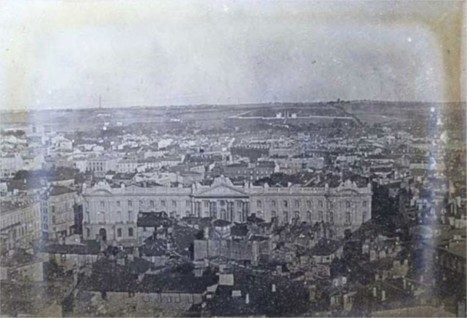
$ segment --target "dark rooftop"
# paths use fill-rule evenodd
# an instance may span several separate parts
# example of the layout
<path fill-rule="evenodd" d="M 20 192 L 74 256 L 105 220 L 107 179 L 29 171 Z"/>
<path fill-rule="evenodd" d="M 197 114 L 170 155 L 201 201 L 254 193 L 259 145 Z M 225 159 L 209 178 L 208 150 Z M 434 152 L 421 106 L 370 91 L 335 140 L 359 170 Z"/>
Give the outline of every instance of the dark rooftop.
<path fill-rule="evenodd" d="M 342 242 L 340 241 L 321 239 L 311 250 L 311 254 L 313 255 L 320 256 L 324 256 L 329 255 L 335 252 L 342 246 Z"/>
<path fill-rule="evenodd" d="M 64 186 L 56 185 L 57 186 L 53 186 L 49 191 L 49 195 L 52 196 L 62 195 L 63 194 L 75 192 L 74 190 Z"/>
<path fill-rule="evenodd" d="M 137 225 L 139 227 L 157 227 L 161 226 L 168 227 L 172 225 L 173 223 L 168 217 L 167 213 L 165 212 L 141 212 L 138 214 Z"/>
<path fill-rule="evenodd" d="M 84 244 L 57 244 L 43 245 L 39 246 L 39 250 L 43 252 L 54 254 L 67 254 L 90 255 L 98 255 L 100 252 L 100 245 L 98 241 L 94 240 L 89 240 L 84 242 Z"/>

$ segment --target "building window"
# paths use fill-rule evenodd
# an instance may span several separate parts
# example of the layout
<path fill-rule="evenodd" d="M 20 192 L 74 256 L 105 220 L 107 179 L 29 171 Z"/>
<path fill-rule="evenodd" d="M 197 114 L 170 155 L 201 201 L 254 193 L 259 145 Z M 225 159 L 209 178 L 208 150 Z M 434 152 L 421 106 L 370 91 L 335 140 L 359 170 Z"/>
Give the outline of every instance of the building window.
<path fill-rule="evenodd" d="M 288 212 L 286 211 L 284 211 L 284 222 L 287 223 L 289 222 Z"/>
<path fill-rule="evenodd" d="M 204 201 L 204 207 L 207 208 L 209 207 L 209 201 Z"/>
<path fill-rule="evenodd" d="M 276 211 L 271 211 L 271 218 L 276 218 Z"/>
<path fill-rule="evenodd" d="M 161 200 L 161 206 L 164 207 L 166 206 L 166 201 L 165 200 Z"/>
<path fill-rule="evenodd" d="M 320 200 L 318 202 L 320 208 L 324 207 L 323 206 L 323 202 L 324 201 Z"/>
<path fill-rule="evenodd" d="M 334 219 L 333 212 L 329 212 L 329 222 L 332 223 L 334 222 Z"/>
<path fill-rule="evenodd" d="M 105 206 L 105 202 L 104 201 L 100 201 L 100 206 L 103 207 Z"/>
<path fill-rule="evenodd" d="M 350 225 L 352 220 L 351 219 L 351 214 L 350 212 L 346 212 L 345 224 L 348 225 Z"/>
<path fill-rule="evenodd" d="M 55 213 L 55 207 L 53 204 L 51 207 L 51 212 L 54 213 Z"/>
<path fill-rule="evenodd" d="M 122 230 L 123 229 L 119 228 L 117 230 L 117 237 L 122 237 Z"/>
<path fill-rule="evenodd" d="M 307 207 L 310 208 L 311 208 L 311 201 L 309 200 L 307 200 Z"/>
<path fill-rule="evenodd" d="M 300 205 L 300 200 L 295 200 L 295 206 L 297 209 Z"/>
<path fill-rule="evenodd" d="M 132 206 L 132 201 L 130 200 L 128 200 L 128 206 L 132 207 L 130 206 Z"/>
<path fill-rule="evenodd" d="M 195 212 L 196 216 L 201 217 L 201 202 L 195 202 Z"/>
<path fill-rule="evenodd" d="M 300 220 L 300 215 L 299 211 L 295 211 L 294 214 L 295 212 L 295 219 Z"/>
<path fill-rule="evenodd" d="M 276 201 L 275 200 L 271 200 L 273 201 L 271 202 L 273 207 L 276 207 Z"/>
<path fill-rule="evenodd" d="M 363 211 L 362 216 L 362 223 L 366 222 L 367 214 L 367 212 L 365 211 Z"/>
<path fill-rule="evenodd" d="M 133 228 L 129 228 L 128 231 L 128 235 L 129 237 L 133 237 Z"/>
<path fill-rule="evenodd" d="M 334 205 L 333 202 L 329 202 L 329 207 L 330 209 L 334 209 Z"/>
<path fill-rule="evenodd" d="M 350 201 L 346 201 L 346 208 L 350 208 L 351 206 Z"/>
<path fill-rule="evenodd" d="M 153 208 L 154 208 L 155 205 L 154 200 L 150 200 L 150 207 Z"/>
<path fill-rule="evenodd" d="M 284 207 L 288 207 L 288 202 L 289 201 L 285 200 L 283 202 Z"/>
<path fill-rule="evenodd" d="M 90 233 L 90 229 L 88 228 L 86 228 L 86 233 L 88 238 L 89 238 L 91 234 Z"/>
<path fill-rule="evenodd" d="M 367 207 L 367 201 L 363 201 L 362 203 L 362 207 Z"/>
<path fill-rule="evenodd" d="M 139 204 L 140 208 L 144 205 L 144 201 L 143 200 L 139 200 Z"/>
<path fill-rule="evenodd" d="M 308 211 L 307 214 L 307 220 L 310 224 L 312 221 L 312 213 Z"/>
<path fill-rule="evenodd" d="M 217 202 L 211 202 L 210 212 L 210 216 L 215 219 L 217 218 Z"/>
<path fill-rule="evenodd" d="M 117 207 L 120 207 L 121 205 L 120 201 L 116 201 Z"/>
<path fill-rule="evenodd" d="M 262 204 L 261 200 L 257 200 L 257 208 L 262 208 Z"/>
<path fill-rule="evenodd" d="M 242 202 L 241 201 L 237 201 L 237 207 L 238 209 L 242 208 Z"/>
<path fill-rule="evenodd" d="M 177 202 L 174 200 L 172 200 L 172 206 L 175 207 L 177 206 Z"/>
<path fill-rule="evenodd" d="M 56 222 L 56 216 L 54 215 L 52 215 L 52 223 L 55 224 Z"/>
<path fill-rule="evenodd" d="M 186 207 L 190 207 L 191 205 L 190 201 L 188 200 L 186 200 Z"/>
<path fill-rule="evenodd" d="M 321 223 L 324 219 L 323 211 L 319 211 L 318 214 L 318 219 Z"/>
<path fill-rule="evenodd" d="M 133 221 L 133 214 L 132 216 L 133 212 L 132 211 L 128 211 L 128 221 L 131 222 Z"/>

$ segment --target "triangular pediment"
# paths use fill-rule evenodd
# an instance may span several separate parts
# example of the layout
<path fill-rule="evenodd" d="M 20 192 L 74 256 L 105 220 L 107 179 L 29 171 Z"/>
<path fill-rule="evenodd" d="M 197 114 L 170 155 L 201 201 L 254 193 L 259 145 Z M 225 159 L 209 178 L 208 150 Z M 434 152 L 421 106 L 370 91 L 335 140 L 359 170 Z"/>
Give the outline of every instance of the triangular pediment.
<path fill-rule="evenodd" d="M 198 192 L 194 193 L 194 196 L 211 197 L 244 197 L 249 195 L 240 189 L 226 185 L 222 184 L 224 185 L 217 185 L 213 187 L 210 187 L 206 189 L 200 189 Z"/>
<path fill-rule="evenodd" d="M 100 189 L 93 190 L 93 191 L 89 193 L 92 195 L 98 195 L 96 196 L 103 195 L 112 195 L 112 192 L 107 189 L 100 188 Z"/>
<path fill-rule="evenodd" d="M 357 195 L 361 194 L 355 189 L 349 188 L 340 188 L 342 189 L 338 189 L 338 192 L 342 195 Z"/>

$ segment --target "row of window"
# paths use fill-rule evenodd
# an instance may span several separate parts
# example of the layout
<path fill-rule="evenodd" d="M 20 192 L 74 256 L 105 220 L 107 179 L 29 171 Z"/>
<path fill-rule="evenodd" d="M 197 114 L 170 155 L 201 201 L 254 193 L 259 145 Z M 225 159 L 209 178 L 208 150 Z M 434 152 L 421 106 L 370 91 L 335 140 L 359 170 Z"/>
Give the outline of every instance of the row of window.
<path fill-rule="evenodd" d="M 132 228 L 128 228 L 128 235 L 129 237 L 133 237 L 134 235 L 134 229 Z M 117 237 L 122 237 L 123 233 L 123 232 L 122 228 L 117 228 Z M 88 227 L 86 230 L 87 237 L 90 237 L 91 233 L 91 231 Z"/>
<path fill-rule="evenodd" d="M 134 222 L 135 220 L 135 215 L 132 210 L 130 210 L 126 213 L 125 218 L 121 211 L 116 211 L 116 218 L 111 220 L 118 222 L 123 222 L 127 221 L 130 222 Z M 102 223 L 106 223 L 106 212 L 104 211 L 99 211 L 97 215 L 97 220 L 95 221 Z M 91 222 L 90 214 L 87 210 L 85 213 L 85 221 L 87 222 Z M 174 218 L 175 217 L 179 217 L 179 214 L 175 211 L 171 211 L 173 212 L 168 213 L 170 217 Z M 185 215 L 187 216 L 191 215 L 191 211 L 185 211 Z"/>
<path fill-rule="evenodd" d="M 300 200 L 296 199 L 295 201 L 294 199 L 294 207 L 299 208 L 300 206 Z M 257 200 L 256 205 L 258 208 L 262 208 L 263 204 L 262 200 Z M 306 204 L 308 208 L 312 208 L 312 201 L 307 199 Z M 289 205 L 289 201 L 287 200 L 283 200 L 283 207 L 288 207 Z M 272 200 L 270 204 L 274 207 L 278 206 L 276 200 Z M 351 203 L 350 201 L 346 201 L 346 208 L 350 208 L 351 207 Z M 322 208 L 323 206 L 323 202 L 324 201 L 320 200 L 318 202 L 318 206 Z M 333 202 L 329 202 L 329 208 L 333 210 L 334 206 Z M 362 201 L 362 207 L 367 207 L 367 201 Z"/>
<path fill-rule="evenodd" d="M 295 199 L 294 202 L 294 207 L 299 208 L 302 200 Z M 257 200 L 256 203 L 257 208 L 263 208 L 263 200 Z M 160 200 L 160 204 L 162 207 L 166 207 L 168 202 L 165 200 Z M 283 200 L 282 204 L 284 208 L 289 206 L 289 200 Z M 312 208 L 312 201 L 307 199 L 306 204 L 308 208 Z M 149 207 L 155 207 L 155 200 L 149 200 Z M 207 208 L 210 206 L 210 202 L 215 204 L 215 202 L 204 201 L 204 207 Z M 322 208 L 324 205 L 323 200 L 318 200 L 318 207 Z M 172 199 L 171 204 L 172 207 L 177 207 L 177 201 Z M 191 200 L 186 200 L 185 204 L 186 208 L 191 206 Z M 133 201 L 128 199 L 127 204 L 129 207 L 133 206 Z M 272 200 L 271 203 L 272 207 L 276 207 L 277 203 L 276 200 Z M 346 208 L 351 208 L 351 202 L 346 200 Z M 362 201 L 362 207 L 366 208 L 368 203 L 366 201 Z M 334 208 L 334 203 L 329 201 L 329 208 L 332 209 Z M 106 201 L 100 201 L 100 206 L 105 207 Z M 116 206 L 121 208 L 121 201 L 116 201 Z M 237 203 L 237 207 L 241 208 L 243 202 L 239 201 Z M 145 205 L 144 199 L 139 201 L 140 206 Z M 221 199 L 220 203 L 222 206 L 225 201 Z M 52 212 L 54 212 L 54 206 L 52 206 Z"/>
<path fill-rule="evenodd" d="M 160 200 L 160 204 L 162 207 L 166 207 L 168 202 L 165 200 Z M 151 207 L 155 207 L 155 201 L 153 200 L 149 200 L 149 206 Z M 171 203 L 172 207 L 177 207 L 177 202 L 176 200 L 172 200 Z M 185 205 L 186 207 L 190 207 L 191 205 L 191 201 L 187 200 L 186 199 Z M 134 206 L 133 205 L 133 201 L 128 199 L 127 204 L 130 207 Z M 145 205 L 145 200 L 139 200 L 139 205 L 141 206 Z M 105 207 L 106 203 L 105 201 L 100 201 L 100 205 L 101 207 Z M 121 207 L 121 201 L 116 201 L 116 205 L 117 207 Z"/>
<path fill-rule="evenodd" d="M 331 212 L 326 213 L 326 220 L 324 217 L 325 215 L 323 211 L 319 211 L 318 214 L 318 221 L 325 221 L 331 223 L 335 222 L 334 221 L 334 214 L 335 213 Z M 345 225 L 351 225 L 353 220 L 352 221 L 352 217 L 351 212 L 346 212 L 345 215 Z M 283 211 L 283 221 L 288 222 L 289 222 L 289 214 L 287 211 Z M 311 212 L 307 212 L 306 221 L 311 223 L 312 221 L 312 214 Z M 294 214 L 294 218 L 298 220 L 300 220 L 300 212 L 295 210 Z M 367 215 L 365 211 L 362 214 L 362 222 L 366 222 Z M 271 211 L 271 218 L 275 218 L 278 216 L 277 215 L 276 211 Z"/>
<path fill-rule="evenodd" d="M 134 229 L 132 228 L 128 228 L 128 235 L 129 237 L 133 237 L 134 233 Z M 122 228 L 117 228 L 117 237 L 122 237 Z"/>
<path fill-rule="evenodd" d="M 318 211 L 318 221 L 334 222 L 334 212 L 326 212 L 326 221 L 324 218 L 324 211 Z M 228 204 L 227 209 L 220 209 L 221 217 L 226 218 L 225 215 L 230 216 L 226 219 L 230 219 L 233 214 L 233 205 Z M 217 218 L 218 212 L 216 205 L 212 204 L 209 210 L 209 215 L 212 217 Z M 242 210 L 243 211 L 238 211 L 239 220 L 244 219 L 243 214 L 248 214 L 248 207 L 246 204 Z M 106 223 L 105 212 L 101 211 L 98 215 L 98 222 Z M 201 216 L 200 204 L 198 201 L 195 205 L 195 211 L 194 215 Z M 133 211 L 128 211 L 127 216 L 127 221 L 134 222 L 134 216 Z M 121 211 L 117 211 L 117 221 L 125 222 Z M 346 224 L 351 222 L 351 212 L 346 212 Z M 289 217 L 289 211 L 283 211 L 283 216 L 284 220 L 288 221 Z M 307 215 L 307 221 L 312 221 L 312 212 L 308 210 Z M 365 222 L 367 215 L 367 211 L 362 211 L 362 222 Z M 300 212 L 295 210 L 294 215 L 295 219 L 300 219 Z M 271 217 L 273 218 L 277 217 L 276 211 L 271 211 Z M 174 211 L 170 213 L 170 217 L 176 217 L 176 212 Z M 89 213 L 87 211 L 86 215 L 88 220 L 90 221 L 89 217 Z M 52 222 L 55 223 L 55 218 L 56 217 L 52 216 Z M 190 215 L 190 211 L 186 211 L 186 216 Z M 257 212 L 258 215 L 262 215 L 262 212 Z"/>

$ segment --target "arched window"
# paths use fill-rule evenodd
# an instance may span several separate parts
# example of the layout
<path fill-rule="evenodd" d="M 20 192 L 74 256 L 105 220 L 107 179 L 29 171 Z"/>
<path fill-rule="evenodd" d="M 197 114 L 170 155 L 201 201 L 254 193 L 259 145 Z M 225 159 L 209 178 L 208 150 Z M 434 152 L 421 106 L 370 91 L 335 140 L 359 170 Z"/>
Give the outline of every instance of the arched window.
<path fill-rule="evenodd" d="M 345 223 L 346 225 L 350 225 L 352 221 L 351 218 L 351 214 L 350 212 L 346 212 L 346 216 Z"/>
<path fill-rule="evenodd" d="M 123 229 L 119 228 L 117 230 L 117 237 L 122 237 L 122 230 Z"/>
<path fill-rule="evenodd" d="M 133 237 L 133 233 L 134 235 L 133 231 L 134 232 L 133 229 L 134 228 L 128 228 L 128 235 L 129 237 Z"/>

